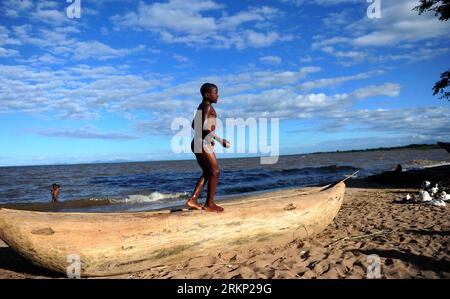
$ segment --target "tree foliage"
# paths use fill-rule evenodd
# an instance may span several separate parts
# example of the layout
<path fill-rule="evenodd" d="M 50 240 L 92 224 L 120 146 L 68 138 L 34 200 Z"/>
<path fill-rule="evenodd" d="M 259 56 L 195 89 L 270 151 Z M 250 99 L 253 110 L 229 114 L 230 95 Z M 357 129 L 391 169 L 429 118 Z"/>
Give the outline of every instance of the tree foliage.
<path fill-rule="evenodd" d="M 421 0 L 419 5 L 415 7 L 414 6 L 414 10 L 418 11 L 420 15 L 428 11 L 433 11 L 435 14 L 435 16 L 438 16 L 440 21 L 447 21 L 450 17 L 450 0 Z"/>
<path fill-rule="evenodd" d="M 448 87 L 450 84 L 450 70 L 441 74 L 441 80 L 435 83 L 435 85 L 433 88 L 433 95 L 441 94 L 441 97 L 439 98 L 446 98 L 450 100 L 450 91 L 445 91 L 444 89 Z"/>
<path fill-rule="evenodd" d="M 418 11 L 419 15 L 423 14 L 424 12 L 433 11 L 440 21 L 447 21 L 450 17 L 450 0 L 420 0 L 420 4 L 412 9 Z M 450 92 L 444 90 L 450 86 L 450 70 L 441 74 L 441 80 L 435 83 L 433 90 L 433 95 L 437 95 L 440 94 L 442 99 L 447 98 L 450 102 Z"/>

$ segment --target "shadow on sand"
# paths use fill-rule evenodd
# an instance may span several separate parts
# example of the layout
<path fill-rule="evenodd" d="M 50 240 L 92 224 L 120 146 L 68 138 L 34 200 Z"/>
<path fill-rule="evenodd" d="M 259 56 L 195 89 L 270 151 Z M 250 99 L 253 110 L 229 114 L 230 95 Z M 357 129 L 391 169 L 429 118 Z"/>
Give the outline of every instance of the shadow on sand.
<path fill-rule="evenodd" d="M 0 269 L 3 270 L 13 271 L 14 272 L 32 276 L 39 276 L 51 278 L 63 278 L 66 277 L 59 273 L 49 271 L 33 265 L 25 259 L 15 252 L 9 247 L 0 247 Z"/>
<path fill-rule="evenodd" d="M 433 236 L 437 235 L 442 237 L 449 236 L 450 236 L 450 231 L 443 231 L 425 230 L 408 230 L 405 232 L 409 233 L 416 234 L 424 236 Z"/>

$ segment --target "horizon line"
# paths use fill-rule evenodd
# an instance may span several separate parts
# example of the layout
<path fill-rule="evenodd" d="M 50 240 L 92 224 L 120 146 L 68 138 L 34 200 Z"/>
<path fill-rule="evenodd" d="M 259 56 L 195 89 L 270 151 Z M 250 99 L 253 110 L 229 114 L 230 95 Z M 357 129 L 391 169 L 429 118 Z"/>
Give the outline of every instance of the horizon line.
<path fill-rule="evenodd" d="M 162 162 L 181 161 L 187 161 L 196 160 L 193 158 L 189 159 L 180 159 L 158 160 L 135 161 L 131 160 L 125 161 L 119 161 L 122 159 L 116 159 L 116 162 L 112 161 L 100 161 L 77 163 L 69 163 L 47 164 L 40 164 L 18 165 L 0 165 L 0 168 L 15 167 L 25 167 L 48 166 L 57 166 L 80 165 L 103 164 L 140 163 Z M 401 149 L 419 147 L 431 146 L 434 148 L 441 148 L 437 143 L 429 144 L 431 143 L 423 143 L 421 144 L 410 144 L 401 146 L 383 147 L 379 147 L 360 149 L 342 150 L 328 151 L 308 152 L 304 153 L 284 154 L 277 155 L 280 157 L 284 156 L 305 155 L 336 153 L 360 152 L 369 151 L 383 150 L 394 149 Z M 269 156 L 251 156 L 249 157 L 228 157 L 230 158 L 222 157 L 217 160 L 228 159 L 232 159 L 253 158 L 255 159 Z"/>

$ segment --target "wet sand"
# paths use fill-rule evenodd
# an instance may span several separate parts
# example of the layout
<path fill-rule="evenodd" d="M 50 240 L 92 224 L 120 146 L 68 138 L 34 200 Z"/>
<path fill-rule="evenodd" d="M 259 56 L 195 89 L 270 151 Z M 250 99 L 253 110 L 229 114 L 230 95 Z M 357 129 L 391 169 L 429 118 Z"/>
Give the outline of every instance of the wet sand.
<path fill-rule="evenodd" d="M 449 204 L 445 207 L 428 206 L 421 204 L 399 204 L 392 201 L 402 199 L 407 193 L 417 193 L 417 188 L 402 188 L 371 183 L 366 180 L 357 180 L 349 182 L 342 208 L 335 220 L 320 234 L 308 240 L 237 251 L 222 252 L 216 255 L 201 256 L 173 265 L 109 278 L 333 278 L 366 278 L 367 268 L 372 262 L 368 257 L 375 254 L 379 257 L 381 278 L 450 278 L 450 237 Z M 10 249 L 7 245 L 0 241 L 0 278 L 65 278 L 61 275 L 48 272 L 30 264 Z"/>

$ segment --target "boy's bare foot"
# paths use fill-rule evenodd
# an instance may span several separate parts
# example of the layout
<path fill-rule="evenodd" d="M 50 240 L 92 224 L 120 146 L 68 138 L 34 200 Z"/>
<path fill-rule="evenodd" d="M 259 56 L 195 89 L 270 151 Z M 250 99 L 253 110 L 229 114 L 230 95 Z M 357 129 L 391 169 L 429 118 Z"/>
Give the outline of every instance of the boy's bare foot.
<path fill-rule="evenodd" d="M 203 208 L 205 211 L 212 212 L 223 212 L 224 210 L 223 208 L 214 204 L 210 205 L 207 205 L 203 206 Z"/>
<path fill-rule="evenodd" d="M 198 204 L 196 199 L 194 198 L 190 198 L 186 203 L 187 206 L 191 209 L 193 209 L 202 210 L 202 206 L 201 206 Z"/>

